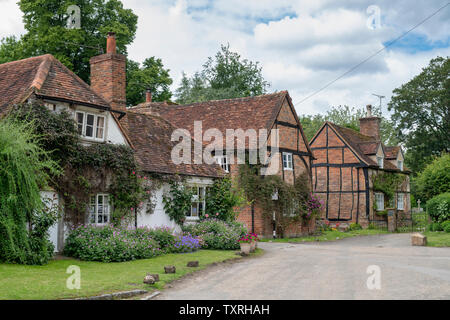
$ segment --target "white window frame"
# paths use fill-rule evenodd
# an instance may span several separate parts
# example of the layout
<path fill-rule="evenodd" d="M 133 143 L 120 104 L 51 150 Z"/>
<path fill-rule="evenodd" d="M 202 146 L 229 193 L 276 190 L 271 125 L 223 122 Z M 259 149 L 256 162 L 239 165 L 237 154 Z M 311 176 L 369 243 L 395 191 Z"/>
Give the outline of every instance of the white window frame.
<path fill-rule="evenodd" d="M 204 214 L 206 209 L 206 197 L 208 185 L 198 184 L 194 185 L 188 185 L 188 188 L 195 189 L 196 189 L 196 195 L 195 193 L 192 197 L 191 204 L 189 211 L 186 215 L 186 220 L 199 220 L 201 214 Z M 194 214 L 194 210 L 196 211 L 195 216 Z"/>
<path fill-rule="evenodd" d="M 377 163 L 380 168 L 383 168 L 384 164 L 384 158 L 382 157 L 377 156 L 376 159 L 377 157 Z"/>
<path fill-rule="evenodd" d="M 111 206 L 110 195 L 106 193 L 98 193 L 100 194 L 91 195 L 90 197 L 88 213 L 89 215 L 88 220 L 89 218 L 89 224 L 98 225 L 106 225 L 110 223 L 111 215 Z M 99 211 L 100 206 L 99 201 L 100 197 L 102 200 L 101 207 L 102 209 L 100 213 Z M 102 216 L 102 222 L 98 222 L 99 220 L 99 214 L 103 215 Z M 103 222 L 105 221 L 104 217 L 107 216 L 107 222 Z M 105 206 L 105 197 L 108 200 Z"/>
<path fill-rule="evenodd" d="M 214 157 L 218 165 L 220 165 L 225 172 L 228 173 L 230 172 L 230 165 L 228 159 L 229 158 L 225 155 L 218 155 Z"/>
<path fill-rule="evenodd" d="M 397 193 L 397 210 L 404 210 L 404 193 Z"/>
<path fill-rule="evenodd" d="M 292 153 L 284 152 L 282 154 L 283 170 L 293 170 L 293 155 Z"/>
<path fill-rule="evenodd" d="M 399 168 L 402 172 L 403 170 L 403 161 L 401 160 L 397 160 L 397 164 L 398 170 Z"/>
<path fill-rule="evenodd" d="M 87 139 L 97 141 L 104 141 L 105 139 L 106 127 L 106 116 L 104 115 L 100 115 L 90 112 L 81 111 L 77 110 L 76 112 L 75 110 L 75 119 L 77 126 L 77 130 L 80 124 L 78 120 L 78 114 L 83 114 L 83 119 L 81 131 L 81 136 L 85 139 Z M 92 128 L 93 137 L 88 136 L 86 136 L 87 118 L 89 116 L 93 116 L 94 118 Z M 103 127 L 99 127 L 98 124 L 99 118 L 103 118 Z M 97 131 L 102 128 L 102 134 L 101 138 L 97 137 Z"/>
<path fill-rule="evenodd" d="M 383 211 L 384 209 L 384 194 L 382 193 L 375 193 L 375 199 L 376 203 L 377 211 Z"/>

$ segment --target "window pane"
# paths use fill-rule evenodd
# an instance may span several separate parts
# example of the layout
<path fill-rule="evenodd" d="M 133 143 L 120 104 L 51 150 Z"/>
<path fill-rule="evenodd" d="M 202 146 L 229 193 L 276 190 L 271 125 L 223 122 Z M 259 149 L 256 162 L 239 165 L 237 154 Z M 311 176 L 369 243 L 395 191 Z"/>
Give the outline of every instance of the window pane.
<path fill-rule="evenodd" d="M 105 118 L 100 116 L 98 117 L 97 118 L 97 123 L 96 134 L 96 138 L 102 139 L 103 138 L 104 128 L 104 124 Z"/>
<path fill-rule="evenodd" d="M 87 114 L 86 121 L 86 129 L 85 136 L 89 137 L 93 137 L 94 117 L 95 119 L 94 115 L 90 114 Z"/>
<path fill-rule="evenodd" d="M 83 128 L 84 114 L 82 113 L 77 113 L 77 122 L 78 132 L 81 136 L 83 133 Z"/>
<path fill-rule="evenodd" d="M 197 203 L 192 203 L 191 212 L 191 216 L 195 216 L 194 217 L 198 216 L 198 214 Z"/>

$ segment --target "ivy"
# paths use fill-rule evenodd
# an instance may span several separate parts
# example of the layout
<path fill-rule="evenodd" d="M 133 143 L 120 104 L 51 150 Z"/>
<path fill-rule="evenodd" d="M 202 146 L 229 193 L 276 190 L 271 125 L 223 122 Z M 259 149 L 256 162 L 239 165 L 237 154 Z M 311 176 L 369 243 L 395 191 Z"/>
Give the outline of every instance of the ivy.
<path fill-rule="evenodd" d="M 181 181 L 172 181 L 168 183 L 170 187 L 169 192 L 163 195 L 163 202 L 165 211 L 168 215 L 170 219 L 175 221 L 177 224 L 182 225 L 185 220 L 186 213 L 190 211 L 191 208 L 192 198 L 194 194 L 193 190 L 185 187 Z"/>
<path fill-rule="evenodd" d="M 373 190 L 378 191 L 383 193 L 387 196 L 388 200 L 394 199 L 396 193 L 401 185 L 406 179 L 404 175 L 399 173 L 382 172 L 372 176 Z"/>
<path fill-rule="evenodd" d="M 50 185 L 63 197 L 65 209 L 65 220 L 74 224 L 86 223 L 86 215 L 91 195 L 104 192 L 110 194 L 114 210 L 112 214 L 113 222 L 117 223 L 126 218 L 130 221 L 134 218 L 135 212 L 146 201 L 148 202 L 147 211 L 151 211 L 154 206 L 151 200 L 153 191 L 160 186 L 159 177 L 155 176 L 145 176 L 140 170 L 134 156 L 134 152 L 129 146 L 104 143 L 95 143 L 88 145 L 83 144 L 77 131 L 76 125 L 71 114 L 66 111 L 52 112 L 38 102 L 16 106 L 10 113 L 21 121 L 33 123 L 35 127 L 35 133 L 40 137 L 39 142 L 42 148 L 50 152 L 50 157 L 63 168 L 63 174 L 51 178 Z"/>
<path fill-rule="evenodd" d="M 282 236 L 286 228 L 293 222 L 298 221 L 306 222 L 320 213 L 322 202 L 311 193 L 309 178 L 307 173 L 303 173 L 295 178 L 295 184 L 290 184 L 286 182 L 280 177 L 276 175 L 264 176 L 259 174 L 262 165 L 256 165 L 244 164 L 239 166 L 239 174 L 238 179 L 240 187 L 244 190 L 244 193 L 249 203 L 258 205 L 262 209 L 265 216 L 272 217 L 275 213 L 275 220 L 278 228 Z"/>
<path fill-rule="evenodd" d="M 245 197 L 241 189 L 234 185 L 230 177 L 223 177 L 225 178 L 215 180 L 212 186 L 207 189 L 206 200 L 206 209 L 205 213 L 210 217 L 212 217 L 226 221 L 234 221 L 238 213 L 234 210 L 245 202 Z M 200 218 L 205 218 L 204 216 Z"/>

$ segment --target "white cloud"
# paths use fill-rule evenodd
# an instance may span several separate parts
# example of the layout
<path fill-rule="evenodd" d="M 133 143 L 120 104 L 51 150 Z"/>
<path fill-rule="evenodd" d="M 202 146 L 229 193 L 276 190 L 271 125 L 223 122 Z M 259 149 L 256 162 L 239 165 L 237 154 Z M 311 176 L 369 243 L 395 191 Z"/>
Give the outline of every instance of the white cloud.
<path fill-rule="evenodd" d="M 129 49 L 130 58 L 137 61 L 153 56 L 161 58 L 174 79 L 173 89 L 177 88 L 182 70 L 190 74 L 200 69 L 208 56 L 213 56 L 222 44 L 229 43 L 232 49 L 237 51 L 244 57 L 262 64 L 264 77 L 272 84 L 271 90 L 289 90 L 294 102 L 298 102 L 317 91 L 372 54 L 383 48 L 383 44 L 399 36 L 445 4 L 444 0 L 420 0 L 413 3 L 408 0 L 391 1 L 385 0 L 348 0 L 344 1 L 326 0 L 309 1 L 305 0 L 213 0 L 123 0 L 124 8 L 131 8 L 139 17 L 136 39 Z M 429 60 L 438 55 L 450 55 L 449 47 L 426 51 L 408 52 L 395 49 L 382 52 L 327 88 L 297 106 L 297 112 L 311 114 L 324 112 L 331 106 L 344 104 L 361 107 L 369 103 L 378 104 L 378 99 L 371 94 L 376 93 L 390 97 L 392 90 L 409 80 L 428 64 Z M 428 41 L 448 41 L 450 25 L 450 7 L 447 8 L 416 29 L 415 34 L 425 36 Z M 2 7 L 0 14 L 0 37 L 23 32 L 20 11 L 14 0 L 0 0 Z M 366 12 L 367 7 L 374 4 L 380 7 L 382 28 L 374 30 L 367 29 L 366 23 L 368 16 Z"/>

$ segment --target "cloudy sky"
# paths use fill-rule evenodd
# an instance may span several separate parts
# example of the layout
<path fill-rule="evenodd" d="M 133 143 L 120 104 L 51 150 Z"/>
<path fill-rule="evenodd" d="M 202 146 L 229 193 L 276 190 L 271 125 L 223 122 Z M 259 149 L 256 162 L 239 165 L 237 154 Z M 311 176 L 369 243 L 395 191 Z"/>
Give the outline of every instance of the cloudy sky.
<path fill-rule="evenodd" d="M 422 1 L 402 0 L 395 1 L 353 0 L 340 1 L 322 0 L 167 0 L 123 0 L 124 6 L 131 9 L 139 16 L 138 29 L 135 41 L 129 48 L 130 58 L 139 62 L 150 56 L 161 57 L 175 81 L 174 88 L 178 85 L 182 71 L 191 74 L 199 69 L 209 56 L 213 56 L 219 49 L 221 44 L 229 43 L 233 51 L 237 51 L 244 57 L 262 64 L 264 78 L 271 83 L 270 91 L 288 90 L 299 114 L 325 113 L 333 105 L 346 105 L 361 107 L 369 103 L 378 104 L 379 100 L 372 93 L 386 95 L 388 100 L 393 90 L 420 72 L 434 56 L 450 56 L 450 5 L 442 10 L 398 41 L 322 91 L 316 92 L 388 44 L 447 4 L 449 0 L 426 0 Z M 21 12 L 16 4 L 17 0 L 0 0 L 0 38 L 12 34 L 21 35 L 24 31 L 21 19 Z"/>

